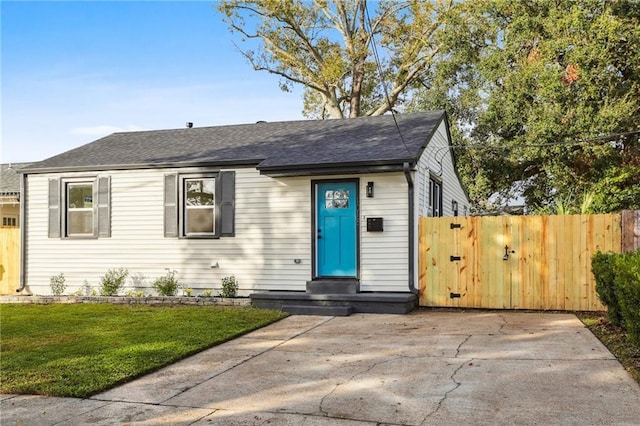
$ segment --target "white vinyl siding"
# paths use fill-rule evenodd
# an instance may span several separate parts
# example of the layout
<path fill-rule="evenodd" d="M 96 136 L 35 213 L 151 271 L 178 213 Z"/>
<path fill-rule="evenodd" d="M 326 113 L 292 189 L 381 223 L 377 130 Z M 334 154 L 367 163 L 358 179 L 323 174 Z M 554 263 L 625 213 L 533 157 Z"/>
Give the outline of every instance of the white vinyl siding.
<path fill-rule="evenodd" d="M 263 176 L 253 169 L 238 169 L 236 173 L 235 226 L 236 237 L 216 240 L 178 239 L 164 237 L 164 177 L 167 170 L 115 171 L 111 173 L 111 238 L 102 240 L 60 240 L 47 238 L 47 186 L 50 175 L 28 175 L 30 192 L 27 210 L 30 225 L 27 240 L 27 285 L 38 294 L 49 294 L 49 277 L 64 272 L 70 289 L 81 286 L 85 278 L 95 289 L 99 284 L 100 277 L 110 268 L 126 267 L 131 274 L 140 273 L 146 276 L 148 286 L 168 268 L 177 270 L 180 283 L 195 289 L 219 289 L 221 278 L 234 274 L 243 290 L 279 288 L 293 290 L 303 289 L 310 275 L 309 215 L 302 206 L 309 204 L 308 180 L 300 180 L 285 184 Z M 294 263 L 294 259 L 302 259 L 300 264 Z"/>
<path fill-rule="evenodd" d="M 360 287 L 361 291 L 390 291 L 405 292 L 409 290 L 408 283 L 408 184 L 402 171 L 397 173 L 364 175 L 360 181 L 361 203 L 360 213 L 361 263 L 361 280 Z M 367 232 L 366 217 L 383 217 L 383 232 Z M 374 182 L 374 198 L 366 198 L 366 186 L 369 181 Z"/>
<path fill-rule="evenodd" d="M 429 199 L 430 201 L 429 184 L 430 175 L 434 175 L 442 181 L 442 216 L 453 216 L 453 201 L 457 201 L 458 211 L 460 215 L 469 210 L 469 202 L 459 180 L 453 165 L 452 150 L 448 148 L 449 144 L 445 123 L 443 120 L 419 160 L 415 176 L 416 204 L 417 211 L 419 216 L 430 216 Z"/>
<path fill-rule="evenodd" d="M 100 279 L 110 268 L 127 268 L 131 274 L 146 275 L 147 294 L 152 292 L 151 285 L 154 279 L 165 274 L 167 268 L 177 270 L 180 283 L 193 289 L 196 295 L 207 289 L 220 289 L 223 276 L 236 275 L 242 296 L 257 290 L 287 290 L 304 291 L 312 275 L 311 230 L 312 207 L 311 192 L 311 177 L 270 178 L 251 168 L 235 169 L 235 237 L 215 239 L 185 239 L 165 237 L 165 175 L 173 173 L 208 173 L 216 170 L 142 170 L 109 172 L 111 183 L 111 238 L 82 240 L 48 238 L 48 181 L 62 176 L 45 174 L 28 176 L 28 200 L 26 213 L 29 225 L 26 243 L 26 283 L 34 294 L 50 294 L 49 278 L 63 272 L 71 293 L 82 287 L 85 280 L 94 288 L 98 288 Z M 403 173 L 360 175 L 360 270 L 362 291 L 408 291 L 407 274 L 407 184 Z M 385 232 L 366 232 L 366 217 L 383 217 Z M 375 198 L 366 198 L 366 185 L 371 180 L 375 185 Z M 354 176 L 331 176 L 326 179 L 349 178 Z M 74 174 L 65 174 L 64 178 L 73 178 Z M 129 279 L 126 287 L 132 287 Z"/>

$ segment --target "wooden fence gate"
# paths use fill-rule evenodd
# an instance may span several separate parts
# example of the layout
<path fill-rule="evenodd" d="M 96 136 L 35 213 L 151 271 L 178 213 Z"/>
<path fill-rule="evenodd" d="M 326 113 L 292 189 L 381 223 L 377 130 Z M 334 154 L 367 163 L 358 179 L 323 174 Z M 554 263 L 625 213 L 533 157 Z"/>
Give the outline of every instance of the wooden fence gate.
<path fill-rule="evenodd" d="M 20 271 L 20 228 L 16 227 L 4 227 L 0 226 L 0 295 L 14 294 L 19 285 Z"/>
<path fill-rule="evenodd" d="M 604 310 L 595 293 L 595 283 L 591 269 L 591 258 L 597 251 L 621 253 L 621 214 L 597 215 L 462 217 L 420 218 L 419 242 L 420 246 L 419 272 L 420 306 L 447 307 L 554 310 L 587 311 Z"/>

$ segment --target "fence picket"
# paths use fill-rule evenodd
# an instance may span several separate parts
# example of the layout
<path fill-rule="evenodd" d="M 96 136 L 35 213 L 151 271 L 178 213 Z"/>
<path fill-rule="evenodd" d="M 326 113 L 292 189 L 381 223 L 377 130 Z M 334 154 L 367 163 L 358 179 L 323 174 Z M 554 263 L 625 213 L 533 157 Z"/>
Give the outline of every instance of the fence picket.
<path fill-rule="evenodd" d="M 19 285 L 20 251 L 20 228 L 14 227 L 0 227 L 0 294 L 5 295 L 14 294 Z"/>
<path fill-rule="evenodd" d="M 495 308 L 561 310 L 604 310 L 595 293 L 595 281 L 591 272 L 591 257 L 599 250 L 619 253 L 622 249 L 621 214 L 601 215 L 468 217 L 462 218 L 420 218 L 420 304 L 424 306 L 454 306 L 472 308 Z M 449 255 L 459 255 L 461 259 L 455 262 L 449 261 Z M 462 295 L 453 301 L 449 297 L 451 292 Z M 460 229 L 450 229 L 450 223 L 460 223 Z M 505 246 L 509 247 L 507 251 L 508 258 L 504 260 Z"/>

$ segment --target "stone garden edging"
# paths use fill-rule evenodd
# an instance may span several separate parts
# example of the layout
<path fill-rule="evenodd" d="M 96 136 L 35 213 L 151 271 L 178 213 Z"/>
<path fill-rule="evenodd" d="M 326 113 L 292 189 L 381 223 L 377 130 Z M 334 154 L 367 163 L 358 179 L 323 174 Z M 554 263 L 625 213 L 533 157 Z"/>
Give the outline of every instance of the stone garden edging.
<path fill-rule="evenodd" d="M 0 296 L 0 303 L 46 304 L 65 303 L 69 304 L 80 303 L 105 303 L 118 304 L 141 305 L 189 305 L 210 306 L 214 305 L 221 306 L 251 306 L 251 298 L 198 297 L 176 296 L 172 297 L 166 296 L 147 296 L 139 297 L 117 296 L 110 297 L 108 296 Z"/>

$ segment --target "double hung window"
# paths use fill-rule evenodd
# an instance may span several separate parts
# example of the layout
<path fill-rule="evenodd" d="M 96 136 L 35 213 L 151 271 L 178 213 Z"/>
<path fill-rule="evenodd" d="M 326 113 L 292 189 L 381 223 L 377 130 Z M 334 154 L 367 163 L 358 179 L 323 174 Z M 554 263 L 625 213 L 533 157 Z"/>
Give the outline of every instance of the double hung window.
<path fill-rule="evenodd" d="M 61 178 L 49 180 L 48 219 L 48 233 L 50 238 L 99 238 L 111 236 L 110 203 L 110 176 L 94 177 L 80 178 Z"/>
<path fill-rule="evenodd" d="M 216 235 L 216 225 L 215 192 L 216 179 L 213 177 L 187 178 L 183 179 L 184 207 L 184 236 L 191 236 L 200 235 L 211 236 Z"/>
<path fill-rule="evenodd" d="M 235 171 L 221 171 L 214 173 L 197 173 L 171 174 L 165 175 L 165 199 L 164 203 L 165 237 L 200 238 L 216 238 L 234 235 Z"/>
<path fill-rule="evenodd" d="M 93 182 L 68 182 L 66 186 L 66 236 L 94 236 L 94 221 L 93 194 L 94 193 Z"/>

